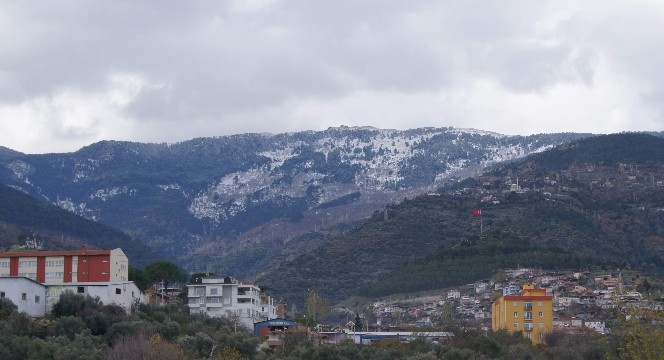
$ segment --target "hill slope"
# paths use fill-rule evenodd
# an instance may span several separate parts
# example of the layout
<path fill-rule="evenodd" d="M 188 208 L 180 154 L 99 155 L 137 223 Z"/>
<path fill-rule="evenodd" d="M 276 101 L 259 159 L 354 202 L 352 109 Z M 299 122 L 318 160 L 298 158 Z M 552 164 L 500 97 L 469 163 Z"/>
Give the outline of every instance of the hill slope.
<path fill-rule="evenodd" d="M 43 243 L 45 249 L 65 249 L 78 248 L 83 245 L 95 248 L 104 248 L 111 249 L 119 247 L 126 253 L 133 265 L 142 266 L 154 260 L 154 253 L 143 244 L 133 241 L 130 237 L 116 229 L 81 217 L 62 209 L 35 199 L 19 191 L 4 185 L 0 185 L 0 246 L 4 248 L 17 244 L 17 238 L 36 235 L 36 240 Z"/>
<path fill-rule="evenodd" d="M 388 207 L 386 213 L 376 212 L 369 221 L 355 229 L 333 239 L 310 253 L 296 258 L 260 279 L 262 283 L 282 291 L 283 297 L 297 301 L 306 288 L 313 287 L 335 301 L 356 294 L 376 296 L 462 284 L 491 274 L 496 269 L 521 265 L 546 267 L 625 266 L 664 271 L 664 157 L 659 155 L 664 147 L 664 139 L 642 134 L 620 134 L 580 140 L 499 168 L 476 178 L 464 181 L 449 189 L 442 189 L 440 195 L 425 195 Z M 470 215 L 473 208 L 482 208 L 482 218 Z"/>
<path fill-rule="evenodd" d="M 481 131 L 446 128 L 415 129 L 406 131 L 340 127 L 318 132 L 313 131 L 285 134 L 248 134 L 211 138 L 201 138 L 174 144 L 147 144 L 104 140 L 68 154 L 27 155 L 0 148 L 0 181 L 48 202 L 80 215 L 120 229 L 164 256 L 179 254 L 181 262 L 192 270 L 203 271 L 210 270 L 240 277 L 249 276 L 264 258 L 263 254 L 279 250 L 292 238 L 341 223 L 366 218 L 373 210 L 406 197 L 432 190 L 450 179 L 474 173 L 493 163 L 518 158 L 587 135 L 581 134 L 546 134 L 527 136 L 506 136 Z"/>

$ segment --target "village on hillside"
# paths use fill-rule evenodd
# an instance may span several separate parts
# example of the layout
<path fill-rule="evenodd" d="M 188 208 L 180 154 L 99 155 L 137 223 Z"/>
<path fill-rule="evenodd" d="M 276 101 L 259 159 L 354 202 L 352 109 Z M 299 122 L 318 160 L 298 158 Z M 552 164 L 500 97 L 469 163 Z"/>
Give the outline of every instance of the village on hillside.
<path fill-rule="evenodd" d="M 610 324 L 618 320 L 615 316 L 614 309 L 624 314 L 650 312 L 664 309 L 664 299 L 657 293 L 658 299 L 648 292 L 650 286 L 647 280 L 632 271 L 628 277 L 621 272 L 575 272 L 565 273 L 547 272 L 535 269 L 523 268 L 501 271 L 492 279 L 486 279 L 438 293 L 433 291 L 418 295 L 401 295 L 375 302 L 363 309 L 354 309 L 343 306 L 333 308 L 334 312 L 345 314 L 350 319 L 345 328 L 353 329 L 356 312 L 365 326 L 364 331 L 396 331 L 408 329 L 441 329 L 455 327 L 472 328 L 483 331 L 491 331 L 492 305 L 500 297 L 521 294 L 523 284 L 531 284 L 546 291 L 546 294 L 552 297 L 553 315 L 553 331 L 569 333 L 592 332 L 605 335 L 611 331 Z"/>

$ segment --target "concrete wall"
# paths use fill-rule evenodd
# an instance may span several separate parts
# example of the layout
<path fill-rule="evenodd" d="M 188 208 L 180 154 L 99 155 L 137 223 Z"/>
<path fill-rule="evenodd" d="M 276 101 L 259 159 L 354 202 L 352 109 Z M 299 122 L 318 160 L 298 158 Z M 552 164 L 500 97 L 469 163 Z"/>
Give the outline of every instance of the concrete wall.
<path fill-rule="evenodd" d="M 66 291 L 87 295 L 94 297 L 98 297 L 104 305 L 113 304 L 123 307 L 128 313 L 131 309 L 131 306 L 136 302 L 146 303 L 143 295 L 133 282 L 119 282 L 117 283 L 102 284 L 96 283 L 86 283 L 49 285 L 46 291 L 46 311 L 50 312 L 54 304 L 58 301 L 61 294 Z"/>
<path fill-rule="evenodd" d="M 45 287 L 41 284 L 23 277 L 0 277 L 0 297 L 4 292 L 4 297 L 12 301 L 18 308 L 18 310 L 34 317 L 42 317 L 45 315 L 46 301 Z"/>

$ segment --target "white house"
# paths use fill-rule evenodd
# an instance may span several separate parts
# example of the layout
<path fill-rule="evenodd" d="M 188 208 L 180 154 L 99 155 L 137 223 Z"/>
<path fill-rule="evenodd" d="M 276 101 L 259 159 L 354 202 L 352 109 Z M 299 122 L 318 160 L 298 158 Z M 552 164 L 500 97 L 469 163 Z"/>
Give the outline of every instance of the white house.
<path fill-rule="evenodd" d="M 510 285 L 503 287 L 502 292 L 503 292 L 503 296 L 516 295 L 520 294 L 521 288 L 519 285 L 511 284 Z"/>
<path fill-rule="evenodd" d="M 93 297 L 99 297 L 102 304 L 107 305 L 113 304 L 122 307 L 128 312 L 131 310 L 131 306 L 136 303 L 145 303 L 145 299 L 143 294 L 133 282 L 127 281 L 122 282 L 96 283 L 72 283 L 53 285 L 46 285 L 46 313 L 50 313 L 52 307 L 59 299 L 61 294 L 66 291 L 70 291 L 74 293 L 83 294 Z"/>
<path fill-rule="evenodd" d="M 605 322 L 600 320 L 594 319 L 586 319 L 584 322 L 584 326 L 588 328 L 592 329 L 599 333 L 605 333 L 606 329 L 606 327 Z"/>
<path fill-rule="evenodd" d="M 43 317 L 45 314 L 45 302 L 46 304 L 45 288 L 42 284 L 25 277 L 0 277 L 0 298 L 6 298 L 12 301 L 18 307 L 18 311 L 23 312 L 34 317 Z"/>
<path fill-rule="evenodd" d="M 203 313 L 213 317 L 230 317 L 237 316 L 240 323 L 253 330 L 254 323 L 277 318 L 276 309 L 272 298 L 263 294 L 258 286 L 252 283 L 238 281 L 229 277 L 223 278 L 203 278 L 201 283 L 188 285 L 188 304 L 191 313 Z"/>
<path fill-rule="evenodd" d="M 449 290 L 447 294 L 447 299 L 459 299 L 461 295 L 461 294 L 459 290 Z"/>
<path fill-rule="evenodd" d="M 139 302 L 145 302 L 144 296 L 134 283 L 129 281 L 108 283 L 102 283 L 98 282 L 88 283 L 42 284 L 25 277 L 0 277 L 0 297 L 8 298 L 17 306 L 18 310 L 34 317 L 42 317 L 51 312 L 52 307 L 57 302 L 64 291 L 70 291 L 74 293 L 83 294 L 99 298 L 102 304 L 106 305 L 113 304 L 120 306 L 129 312 L 133 304 Z"/>

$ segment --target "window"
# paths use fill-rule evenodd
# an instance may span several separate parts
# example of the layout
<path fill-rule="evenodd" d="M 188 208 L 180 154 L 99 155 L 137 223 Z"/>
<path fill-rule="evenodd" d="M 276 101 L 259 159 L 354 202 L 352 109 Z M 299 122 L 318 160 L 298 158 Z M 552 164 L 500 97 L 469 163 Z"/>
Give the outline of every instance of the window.
<path fill-rule="evenodd" d="M 531 323 L 525 323 L 524 326 L 525 331 L 532 331 L 533 329 L 533 324 Z"/>
<path fill-rule="evenodd" d="M 519 324 L 520 323 L 517 322 L 513 323 L 513 325 L 514 329 L 518 329 L 519 325 Z"/>
<path fill-rule="evenodd" d="M 542 329 L 543 329 L 544 325 L 543 322 L 540 322 L 539 324 L 539 328 Z"/>
<path fill-rule="evenodd" d="M 518 317 L 518 312 L 515 312 L 513 313 L 515 318 Z"/>
<path fill-rule="evenodd" d="M 78 264 L 78 260 L 72 260 L 72 264 L 73 266 L 77 266 Z"/>
<path fill-rule="evenodd" d="M 39 303 L 40 301 L 40 296 L 36 295 L 35 296 L 35 303 Z"/>
<path fill-rule="evenodd" d="M 539 333 L 539 339 L 544 339 L 545 335 L 544 333 Z"/>
<path fill-rule="evenodd" d="M 4 298 L 5 296 L 5 292 L 3 291 L 1 292 L 0 293 L 0 298 Z"/>
<path fill-rule="evenodd" d="M 47 260 L 46 263 L 46 267 L 60 267 L 64 266 L 64 260 Z"/>
<path fill-rule="evenodd" d="M 540 318 L 543 317 L 543 312 L 539 312 L 538 314 Z"/>
<path fill-rule="evenodd" d="M 518 302 L 516 301 L 513 302 L 513 307 L 517 307 L 518 306 Z"/>
<path fill-rule="evenodd" d="M 84 293 L 84 287 L 80 286 L 78 287 L 77 288 L 77 293 Z"/>
<path fill-rule="evenodd" d="M 103 272 L 101 274 L 103 275 L 107 275 L 109 273 L 105 271 L 101 271 Z"/>
<path fill-rule="evenodd" d="M 10 266 L 10 262 L 8 261 L 0 261 L 0 267 L 5 268 L 9 268 Z"/>
<path fill-rule="evenodd" d="M 524 319 L 527 320 L 532 320 L 532 312 L 525 312 L 524 315 Z"/>
<path fill-rule="evenodd" d="M 49 272 L 45 273 L 45 278 L 50 279 L 60 279 L 63 277 L 63 273 L 61 272 Z"/>
<path fill-rule="evenodd" d="M 219 290 L 216 288 L 211 288 L 210 290 L 210 294 L 213 295 L 217 295 L 218 293 L 217 291 Z"/>
<path fill-rule="evenodd" d="M 526 333 L 526 337 L 529 339 L 531 339 L 531 333 Z"/>
<path fill-rule="evenodd" d="M 527 309 L 528 310 L 532 309 L 532 302 L 528 301 L 526 302 L 524 302 L 524 309 Z"/>
<path fill-rule="evenodd" d="M 22 293 L 21 298 L 22 302 L 23 301 L 27 300 L 27 295 L 26 293 Z"/>
<path fill-rule="evenodd" d="M 543 306 L 543 302 L 541 301 L 539 301 L 538 304 L 539 307 Z"/>
<path fill-rule="evenodd" d="M 120 288 L 116 288 L 115 291 L 116 294 L 121 294 L 122 292 Z"/>

